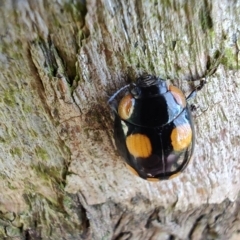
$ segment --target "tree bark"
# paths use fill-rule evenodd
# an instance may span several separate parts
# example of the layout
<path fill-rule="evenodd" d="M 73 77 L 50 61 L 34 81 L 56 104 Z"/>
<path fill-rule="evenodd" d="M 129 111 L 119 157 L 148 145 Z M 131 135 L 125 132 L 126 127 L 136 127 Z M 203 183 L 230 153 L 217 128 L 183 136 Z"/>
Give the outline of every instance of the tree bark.
<path fill-rule="evenodd" d="M 223 0 L 187 1 L 110 0 L 48 1 L 13 0 L 0 2 L 0 84 L 1 88 L 0 115 L 0 239 L 160 239 L 240 239 L 240 147 L 240 115 L 239 111 L 240 93 L 240 72 L 238 68 L 239 48 L 240 2 Z M 187 95 L 200 79 L 207 79 L 207 84 L 194 101 L 199 108 L 195 114 L 196 142 L 194 158 L 185 171 L 175 179 L 155 183 L 146 181 L 131 174 L 117 152 L 113 138 L 113 118 L 106 100 L 119 88 L 134 80 L 144 72 L 159 76 L 180 87 Z"/>

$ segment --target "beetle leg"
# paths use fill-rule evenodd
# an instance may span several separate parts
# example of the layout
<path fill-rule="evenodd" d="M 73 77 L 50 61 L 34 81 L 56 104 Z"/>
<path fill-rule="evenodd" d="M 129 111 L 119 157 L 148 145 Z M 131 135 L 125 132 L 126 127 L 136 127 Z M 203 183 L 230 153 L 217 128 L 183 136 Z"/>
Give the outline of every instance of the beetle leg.
<path fill-rule="evenodd" d="M 197 92 L 201 90 L 207 82 L 206 80 L 200 80 L 200 84 L 194 88 L 194 90 L 188 95 L 186 99 L 187 99 L 187 101 L 190 99 L 195 97 Z"/>
<path fill-rule="evenodd" d="M 209 108 L 210 107 L 205 107 L 207 108 L 203 109 L 193 104 L 190 105 L 190 110 L 193 114 L 194 112 L 194 116 L 196 114 L 197 117 L 201 115 L 202 113 L 206 112 Z M 197 114 L 199 108 L 201 112 L 200 114 Z"/>
<path fill-rule="evenodd" d="M 190 110 L 191 112 L 195 112 L 197 109 L 196 105 L 192 104 L 190 106 Z"/>

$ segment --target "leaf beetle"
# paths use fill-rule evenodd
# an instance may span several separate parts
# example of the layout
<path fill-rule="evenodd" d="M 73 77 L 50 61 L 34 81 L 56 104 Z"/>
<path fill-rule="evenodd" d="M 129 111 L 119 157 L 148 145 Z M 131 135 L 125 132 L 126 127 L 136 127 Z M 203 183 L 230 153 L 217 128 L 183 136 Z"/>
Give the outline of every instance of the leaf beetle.
<path fill-rule="evenodd" d="M 191 107 L 188 103 L 188 100 L 196 95 L 196 92 L 200 90 L 206 82 L 202 80 L 200 85 L 198 86 L 186 97 L 181 90 L 173 85 L 167 85 L 166 81 L 155 76 L 145 74 L 137 79 L 136 83 L 127 85 L 120 89 L 110 98 L 108 102 L 115 114 L 114 129 L 114 137 L 117 148 L 120 154 L 124 159 L 132 173 L 144 179 L 151 181 L 156 181 L 170 179 L 176 176 L 186 168 L 193 154 L 195 139 L 194 125 L 192 120 L 191 111 Z"/>

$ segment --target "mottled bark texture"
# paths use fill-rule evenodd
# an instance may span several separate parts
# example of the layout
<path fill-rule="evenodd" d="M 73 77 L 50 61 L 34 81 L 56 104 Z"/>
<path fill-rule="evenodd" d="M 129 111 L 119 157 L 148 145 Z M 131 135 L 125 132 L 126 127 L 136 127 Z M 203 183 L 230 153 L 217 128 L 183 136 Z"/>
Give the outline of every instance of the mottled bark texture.
<path fill-rule="evenodd" d="M 239 239 L 240 225 L 240 110 L 240 72 L 238 68 L 240 23 L 240 1 L 218 0 L 192 1 L 154 0 L 89 0 L 85 2 L 80 0 L 12 0 L 6 1 L 0 0 L 0 7 L 0 150 L 0 239 L 11 239 L 153 239 Z M 155 74 L 171 81 L 187 94 L 197 82 L 186 81 L 206 78 L 209 84 L 198 95 L 195 103 L 198 107 L 194 117 L 196 125 L 196 148 L 194 158 L 185 172 L 173 180 L 151 183 L 136 177 L 127 170 L 114 145 L 113 136 L 113 118 L 106 102 L 109 96 L 120 87 L 133 80 L 143 72 Z"/>

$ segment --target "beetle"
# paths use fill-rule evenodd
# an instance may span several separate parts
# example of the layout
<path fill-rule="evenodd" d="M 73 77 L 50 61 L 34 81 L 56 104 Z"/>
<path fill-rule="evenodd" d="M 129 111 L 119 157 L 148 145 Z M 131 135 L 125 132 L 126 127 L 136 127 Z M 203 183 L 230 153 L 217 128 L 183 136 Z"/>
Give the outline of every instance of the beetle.
<path fill-rule="evenodd" d="M 156 76 L 146 74 L 141 76 L 137 79 L 135 84 L 130 84 L 125 86 L 119 90 L 110 98 L 108 102 L 113 110 L 115 116 L 114 125 L 114 137 L 116 146 L 120 154 L 124 159 L 132 173 L 140 177 L 149 181 L 156 181 L 170 179 L 176 176 L 186 168 L 193 154 L 195 138 L 194 126 L 191 113 L 191 107 L 188 103 L 188 100 L 196 95 L 196 92 L 201 90 L 205 83 L 204 79 L 186 98 L 180 89 L 173 85 L 167 85 L 166 81 Z"/>

